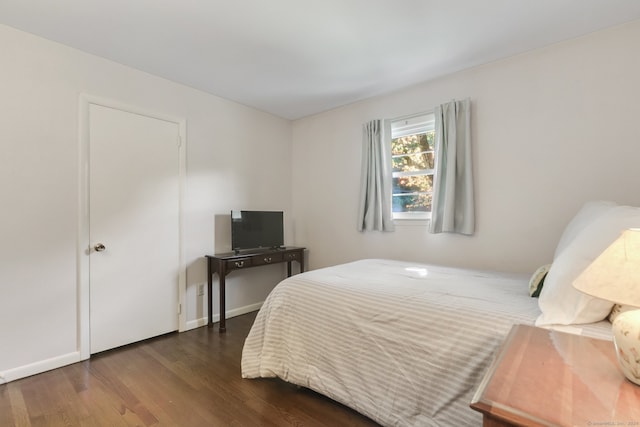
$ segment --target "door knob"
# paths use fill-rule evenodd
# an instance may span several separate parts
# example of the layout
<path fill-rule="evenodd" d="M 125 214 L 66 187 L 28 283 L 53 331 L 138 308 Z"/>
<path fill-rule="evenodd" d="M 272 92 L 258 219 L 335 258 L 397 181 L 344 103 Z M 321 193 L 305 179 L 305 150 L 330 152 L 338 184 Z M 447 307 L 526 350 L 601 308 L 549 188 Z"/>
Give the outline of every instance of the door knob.
<path fill-rule="evenodd" d="M 104 251 L 106 248 L 103 243 L 99 243 L 95 245 L 94 248 L 95 251 L 100 252 Z"/>

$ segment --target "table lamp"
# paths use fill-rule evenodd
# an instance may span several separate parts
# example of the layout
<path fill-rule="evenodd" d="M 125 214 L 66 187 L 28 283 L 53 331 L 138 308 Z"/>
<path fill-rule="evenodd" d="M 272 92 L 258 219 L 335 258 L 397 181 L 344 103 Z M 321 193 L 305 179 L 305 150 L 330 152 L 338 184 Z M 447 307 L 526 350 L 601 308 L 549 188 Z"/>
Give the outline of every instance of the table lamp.
<path fill-rule="evenodd" d="M 620 367 L 626 378 L 637 385 L 640 385 L 640 229 L 628 229 L 590 264 L 578 277 L 573 283 L 574 288 L 587 294 L 622 305 L 626 305 L 639 308 L 622 312 L 613 320 L 612 328 L 616 353 Z"/>

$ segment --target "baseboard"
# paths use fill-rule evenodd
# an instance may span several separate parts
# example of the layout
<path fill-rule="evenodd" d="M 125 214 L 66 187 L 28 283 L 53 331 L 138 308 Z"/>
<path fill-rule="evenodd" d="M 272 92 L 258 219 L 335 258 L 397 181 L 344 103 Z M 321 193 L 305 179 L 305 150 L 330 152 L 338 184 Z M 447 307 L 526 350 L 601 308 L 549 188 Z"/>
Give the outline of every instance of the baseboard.
<path fill-rule="evenodd" d="M 55 357 L 19 367 L 0 372 L 0 384 L 2 384 L 41 373 L 68 365 L 81 361 L 81 356 L 79 351 Z M 226 316 L 227 319 L 259 310 L 263 302 L 257 303 L 227 311 Z M 207 325 L 208 318 L 204 317 L 191 321 L 187 322 L 185 330 L 193 329 Z M 218 322 L 220 315 L 213 315 L 213 322 Z"/>
<path fill-rule="evenodd" d="M 78 362 L 81 360 L 80 356 L 80 352 L 74 352 L 40 361 L 30 364 L 0 372 L 0 384 L 31 376 Z"/>
<path fill-rule="evenodd" d="M 263 303 L 263 302 L 257 303 L 226 311 L 226 317 L 227 319 L 249 313 L 260 309 Z M 185 331 L 193 329 L 207 325 L 208 319 L 207 317 L 197 319 L 193 320 L 186 323 L 186 327 Z M 213 319 L 212 319 L 214 323 L 219 322 L 220 318 L 219 314 L 214 314 Z"/>

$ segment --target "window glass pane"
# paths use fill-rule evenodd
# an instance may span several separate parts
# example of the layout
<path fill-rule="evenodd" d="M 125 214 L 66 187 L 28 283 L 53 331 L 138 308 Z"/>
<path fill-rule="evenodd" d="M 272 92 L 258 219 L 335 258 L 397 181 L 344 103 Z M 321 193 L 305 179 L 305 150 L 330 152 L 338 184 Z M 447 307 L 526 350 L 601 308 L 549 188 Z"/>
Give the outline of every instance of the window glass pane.
<path fill-rule="evenodd" d="M 393 172 L 405 172 L 418 171 L 427 169 L 432 170 L 434 167 L 434 154 L 432 151 L 415 154 L 393 156 L 392 161 Z"/>
<path fill-rule="evenodd" d="M 428 192 L 432 192 L 433 176 L 431 175 L 419 175 L 415 176 L 410 176 L 394 177 L 392 180 L 392 191 L 393 195 L 399 194 L 414 193 L 418 192 L 423 193 Z"/>
<path fill-rule="evenodd" d="M 433 175 L 419 175 L 417 176 L 406 176 L 393 178 L 392 182 L 393 186 L 393 212 L 431 212 L 431 210 Z"/>
<path fill-rule="evenodd" d="M 392 154 L 395 155 L 418 153 L 428 151 L 433 151 L 434 147 L 434 132 L 425 132 L 427 133 L 414 134 L 392 139 Z"/>
<path fill-rule="evenodd" d="M 413 194 L 409 195 L 393 195 L 393 212 L 431 212 L 432 194 Z"/>

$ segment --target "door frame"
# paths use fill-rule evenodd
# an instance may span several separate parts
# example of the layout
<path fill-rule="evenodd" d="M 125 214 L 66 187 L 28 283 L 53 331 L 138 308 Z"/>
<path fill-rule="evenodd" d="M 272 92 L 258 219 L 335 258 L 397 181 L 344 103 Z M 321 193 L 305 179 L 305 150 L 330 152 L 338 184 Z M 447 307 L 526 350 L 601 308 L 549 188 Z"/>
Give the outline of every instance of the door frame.
<path fill-rule="evenodd" d="M 186 120 L 127 104 L 117 101 L 82 93 L 79 98 L 79 113 L 78 188 L 78 219 L 77 242 L 77 326 L 78 349 L 80 353 L 80 360 L 87 360 L 90 356 L 90 300 L 89 255 L 90 251 L 89 228 L 89 181 L 90 177 L 89 150 L 90 139 L 89 128 L 89 110 L 91 105 L 96 105 L 157 119 L 177 124 L 178 128 L 180 141 L 176 141 L 179 145 L 179 213 L 179 228 L 178 233 L 179 248 L 178 299 L 177 304 L 178 332 L 186 331 L 186 308 L 185 304 L 186 290 L 186 274 L 184 236 L 184 201 L 186 173 Z"/>

